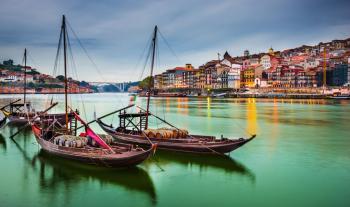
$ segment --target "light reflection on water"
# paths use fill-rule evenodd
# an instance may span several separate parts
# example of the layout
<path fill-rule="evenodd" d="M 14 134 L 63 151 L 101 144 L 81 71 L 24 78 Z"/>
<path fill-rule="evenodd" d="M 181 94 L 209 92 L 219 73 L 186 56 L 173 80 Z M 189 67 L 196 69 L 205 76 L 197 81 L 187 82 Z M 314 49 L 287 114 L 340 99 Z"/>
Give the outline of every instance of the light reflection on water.
<path fill-rule="evenodd" d="M 174 153 L 158 152 L 155 157 L 135 168 L 127 170 L 111 170 L 82 165 L 55 158 L 42 152 L 35 142 L 30 130 L 23 133 L 15 138 L 16 143 L 7 138 L 19 128 L 15 126 L 7 126 L 1 130 L 0 143 L 0 182 L 2 187 L 7 186 L 5 191 L 0 192 L 0 206 L 98 206 L 102 203 L 124 206 L 178 206 L 178 201 L 186 201 L 187 206 L 243 206 L 274 206 L 282 204 L 286 206 L 347 206 L 349 199 L 348 188 L 350 168 L 350 134 L 346 123 L 350 122 L 350 110 L 349 101 L 321 100 L 257 99 L 176 98 L 154 98 L 151 103 L 151 109 L 172 123 L 182 128 L 188 128 L 192 133 L 231 137 L 249 136 L 249 133 L 257 133 L 257 138 L 247 145 L 232 153 L 229 158 L 222 159 L 208 156 L 185 155 Z M 93 118 L 93 107 L 99 116 L 128 104 L 130 98 L 124 94 L 89 94 L 84 96 L 87 121 Z M 44 96 L 28 95 L 37 108 L 44 108 L 43 100 L 48 98 Z M 118 123 L 118 116 L 106 118 L 106 122 Z M 145 98 L 137 98 L 136 104 L 145 106 Z M 0 105 L 8 101 L 9 96 L 1 96 Z M 77 103 L 82 98 L 75 96 L 71 96 L 73 103 Z M 93 123 L 92 127 L 98 132 L 102 132 L 97 125 Z M 59 105 L 54 111 L 63 111 L 63 107 Z M 57 95 L 57 100 L 61 102 L 63 96 Z M 153 121 L 153 126 L 160 124 Z"/>

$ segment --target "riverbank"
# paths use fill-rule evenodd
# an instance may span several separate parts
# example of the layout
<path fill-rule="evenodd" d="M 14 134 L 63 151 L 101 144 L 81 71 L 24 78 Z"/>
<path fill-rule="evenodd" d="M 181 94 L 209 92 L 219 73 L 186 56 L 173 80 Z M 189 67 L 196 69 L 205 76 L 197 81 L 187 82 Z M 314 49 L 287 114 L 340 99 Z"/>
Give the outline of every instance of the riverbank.
<path fill-rule="evenodd" d="M 35 89 L 31 88 L 27 88 L 26 91 L 27 94 L 64 94 L 65 92 L 64 88 L 37 88 Z M 24 88 L 22 87 L 11 87 L 1 86 L 0 89 L 0 94 L 24 94 Z M 76 87 L 74 88 L 69 88 L 68 91 L 69 94 L 80 94 L 91 93 L 95 92 L 91 89 L 86 87 Z"/>
<path fill-rule="evenodd" d="M 264 98 L 301 99 L 350 99 L 350 89 L 347 87 L 339 87 L 337 88 L 260 88 L 238 89 L 228 89 L 224 90 L 220 89 L 194 90 L 179 89 L 175 89 L 166 91 L 160 91 L 155 90 L 151 95 L 153 97 L 198 97 L 229 98 Z M 143 98 L 147 96 L 147 92 L 141 92 L 137 95 Z"/>

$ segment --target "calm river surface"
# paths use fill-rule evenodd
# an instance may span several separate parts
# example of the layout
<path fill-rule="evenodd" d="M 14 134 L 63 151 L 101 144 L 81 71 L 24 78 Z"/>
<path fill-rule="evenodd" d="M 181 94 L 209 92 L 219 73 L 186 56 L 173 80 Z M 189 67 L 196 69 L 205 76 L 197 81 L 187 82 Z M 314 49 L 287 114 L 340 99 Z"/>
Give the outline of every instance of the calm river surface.
<path fill-rule="evenodd" d="M 244 137 L 257 133 L 257 138 L 243 147 L 231 153 L 229 158 L 158 152 L 153 158 L 133 169 L 117 170 L 87 166 L 52 157 L 42 152 L 30 130 L 25 131 L 16 137 L 14 142 L 7 137 L 19 127 L 8 125 L 0 131 L 0 206 L 48 206 L 52 207 L 73 206 L 230 206 L 350 206 L 350 101 L 313 100 L 232 99 L 188 98 L 157 98 L 152 100 L 151 107 L 153 112 L 182 128 L 187 128 L 193 133 L 230 137 Z M 89 94 L 71 96 L 71 101 L 74 108 L 79 108 L 82 115 L 87 121 L 92 120 L 94 109 L 99 116 L 127 105 L 130 98 L 127 94 Z M 52 96 L 38 95 L 30 95 L 29 98 L 37 109 L 44 109 L 44 102 Z M 0 95 L 1 105 L 16 97 Z M 108 117 L 106 123 L 117 123 L 118 117 Z M 63 111 L 63 104 L 59 104 L 52 112 Z M 55 95 L 53 99 L 62 103 L 63 95 Z M 135 102 L 144 106 L 146 100 L 139 98 Z M 103 132 L 97 125 L 91 125 L 96 131 Z M 162 124 L 152 120 L 153 128 Z"/>

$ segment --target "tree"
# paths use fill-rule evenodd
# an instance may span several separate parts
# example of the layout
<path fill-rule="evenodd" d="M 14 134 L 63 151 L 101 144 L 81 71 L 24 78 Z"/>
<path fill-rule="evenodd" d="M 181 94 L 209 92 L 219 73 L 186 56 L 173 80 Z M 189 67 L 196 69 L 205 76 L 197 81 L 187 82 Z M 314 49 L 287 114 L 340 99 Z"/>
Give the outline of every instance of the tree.
<path fill-rule="evenodd" d="M 63 75 L 59 75 L 55 78 L 62 82 L 65 80 L 63 79 L 65 79 Z"/>
<path fill-rule="evenodd" d="M 139 83 L 139 87 L 144 90 L 149 88 L 149 87 L 153 88 L 154 82 L 154 78 L 150 76 L 148 76 Z"/>
<path fill-rule="evenodd" d="M 88 87 L 89 85 L 90 84 L 85 81 L 82 81 L 78 84 L 83 87 Z"/>
<path fill-rule="evenodd" d="M 33 82 L 29 82 L 27 86 L 29 88 L 35 88 L 35 84 Z"/>

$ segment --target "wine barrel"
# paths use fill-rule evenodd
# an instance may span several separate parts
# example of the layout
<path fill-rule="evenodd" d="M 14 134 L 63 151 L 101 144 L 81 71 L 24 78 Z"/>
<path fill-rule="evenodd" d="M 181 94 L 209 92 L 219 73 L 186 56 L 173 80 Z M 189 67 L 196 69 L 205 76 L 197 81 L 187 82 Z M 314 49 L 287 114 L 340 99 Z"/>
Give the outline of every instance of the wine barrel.
<path fill-rule="evenodd" d="M 177 129 L 173 129 L 172 132 L 172 137 L 174 138 L 178 138 L 179 137 L 179 133 Z"/>
<path fill-rule="evenodd" d="M 82 140 L 76 140 L 76 147 L 79 148 L 83 147 Z"/>
<path fill-rule="evenodd" d="M 142 136 L 146 137 L 150 136 L 148 135 L 150 131 L 151 130 L 147 129 L 143 131 Z"/>
<path fill-rule="evenodd" d="M 155 138 L 156 136 L 156 132 L 157 134 L 156 130 L 150 129 L 149 134 L 148 132 L 148 137 L 151 138 Z"/>

